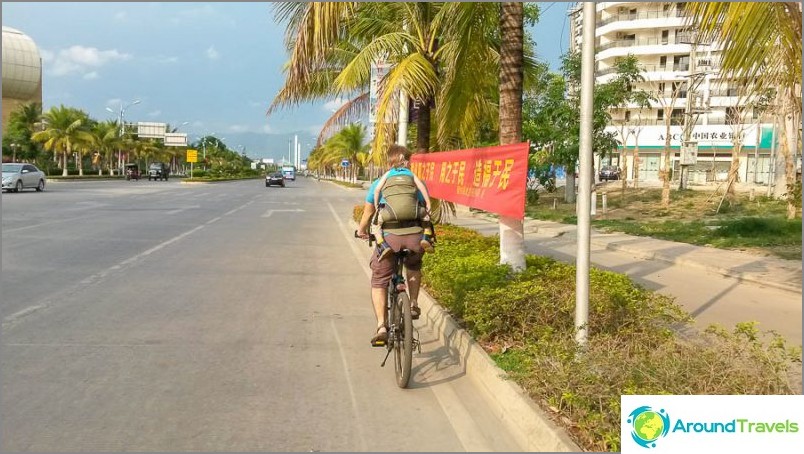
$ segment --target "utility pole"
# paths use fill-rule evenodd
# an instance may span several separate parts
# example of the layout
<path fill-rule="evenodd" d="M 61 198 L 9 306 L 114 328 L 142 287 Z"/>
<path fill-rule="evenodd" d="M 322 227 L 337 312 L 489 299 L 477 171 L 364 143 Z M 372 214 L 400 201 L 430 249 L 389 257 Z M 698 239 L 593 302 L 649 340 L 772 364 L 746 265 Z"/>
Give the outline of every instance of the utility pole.
<path fill-rule="evenodd" d="M 579 195 L 577 202 L 578 211 L 577 218 L 576 298 L 575 325 L 577 345 L 582 348 L 586 345 L 588 332 L 590 252 L 591 234 L 591 201 L 593 153 L 593 108 L 595 49 L 595 35 L 596 19 L 595 2 L 583 2 L 582 31 L 580 120 Z"/>
<path fill-rule="evenodd" d="M 687 189 L 689 169 L 689 165 L 694 165 L 697 161 L 697 153 L 698 143 L 691 140 L 694 127 L 697 122 L 700 111 L 697 107 L 693 105 L 696 99 L 697 87 L 704 78 L 706 74 L 706 72 L 696 73 L 696 54 L 698 43 L 698 34 L 694 31 L 692 36 L 688 36 L 685 42 L 691 45 L 690 59 L 688 67 L 688 73 L 687 90 L 682 143 L 680 150 L 680 167 L 679 190 Z"/>

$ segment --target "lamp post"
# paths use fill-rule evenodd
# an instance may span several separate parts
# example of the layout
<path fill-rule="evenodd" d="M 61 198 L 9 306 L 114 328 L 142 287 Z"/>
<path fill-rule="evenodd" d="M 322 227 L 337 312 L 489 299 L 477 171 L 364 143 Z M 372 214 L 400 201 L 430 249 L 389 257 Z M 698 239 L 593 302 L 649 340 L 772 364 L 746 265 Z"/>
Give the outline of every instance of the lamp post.
<path fill-rule="evenodd" d="M 126 105 L 124 105 L 122 101 L 120 104 L 119 116 L 120 130 L 120 137 L 122 138 L 125 133 L 124 118 L 125 110 L 134 105 L 141 103 L 141 100 L 137 99 Z M 122 154 L 120 150 L 118 150 L 118 168 L 122 170 Z M 106 106 L 106 110 L 114 114 L 115 112 L 110 108 Z"/>

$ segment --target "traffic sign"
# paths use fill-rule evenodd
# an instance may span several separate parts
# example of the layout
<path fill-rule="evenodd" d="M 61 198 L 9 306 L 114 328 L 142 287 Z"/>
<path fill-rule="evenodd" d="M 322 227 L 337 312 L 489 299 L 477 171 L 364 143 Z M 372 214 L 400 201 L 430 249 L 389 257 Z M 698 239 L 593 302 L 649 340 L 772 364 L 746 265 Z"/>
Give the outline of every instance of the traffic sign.
<path fill-rule="evenodd" d="M 197 157 L 197 150 L 193 149 L 188 149 L 187 151 L 186 162 L 191 163 L 193 163 L 198 162 Z"/>
<path fill-rule="evenodd" d="M 343 161 L 342 159 L 341 166 L 343 167 L 347 167 L 351 164 L 350 163 L 348 160 L 344 159 Z"/>

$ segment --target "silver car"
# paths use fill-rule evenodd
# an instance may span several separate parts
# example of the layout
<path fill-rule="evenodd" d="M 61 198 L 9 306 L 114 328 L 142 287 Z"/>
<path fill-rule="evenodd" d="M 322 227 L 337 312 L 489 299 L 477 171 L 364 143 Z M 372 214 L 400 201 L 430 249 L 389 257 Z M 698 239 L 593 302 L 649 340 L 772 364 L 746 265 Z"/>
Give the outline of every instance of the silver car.
<path fill-rule="evenodd" d="M 44 191 L 46 179 L 44 172 L 40 171 L 37 167 L 31 164 L 23 163 L 2 163 L 2 190 L 18 192 L 26 188 L 33 188 L 39 192 Z"/>

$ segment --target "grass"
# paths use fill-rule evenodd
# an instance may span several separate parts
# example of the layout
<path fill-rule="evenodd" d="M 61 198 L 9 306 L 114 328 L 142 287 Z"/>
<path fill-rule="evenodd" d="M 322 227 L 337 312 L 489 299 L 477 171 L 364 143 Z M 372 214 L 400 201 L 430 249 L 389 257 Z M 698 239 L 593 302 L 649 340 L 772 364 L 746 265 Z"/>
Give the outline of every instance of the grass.
<path fill-rule="evenodd" d="M 800 260 L 802 255 L 802 222 L 800 217 L 793 220 L 786 219 L 786 202 L 761 196 L 750 202 L 748 194 L 739 194 L 735 200 L 723 202 L 718 212 L 721 196 L 710 191 L 696 190 L 671 190 L 671 204 L 666 208 L 661 206 L 661 189 L 627 189 L 624 196 L 618 186 L 598 189 L 598 207 L 592 223 L 594 227 L 604 231 L 651 237 L 697 245 L 706 245 L 723 249 L 746 250 L 793 260 Z M 576 205 L 564 202 L 563 188 L 552 194 L 541 194 L 537 202 L 526 206 L 526 215 L 533 218 L 571 224 L 577 223 Z M 601 206 L 601 195 L 604 191 L 607 197 L 607 211 L 603 214 Z"/>

